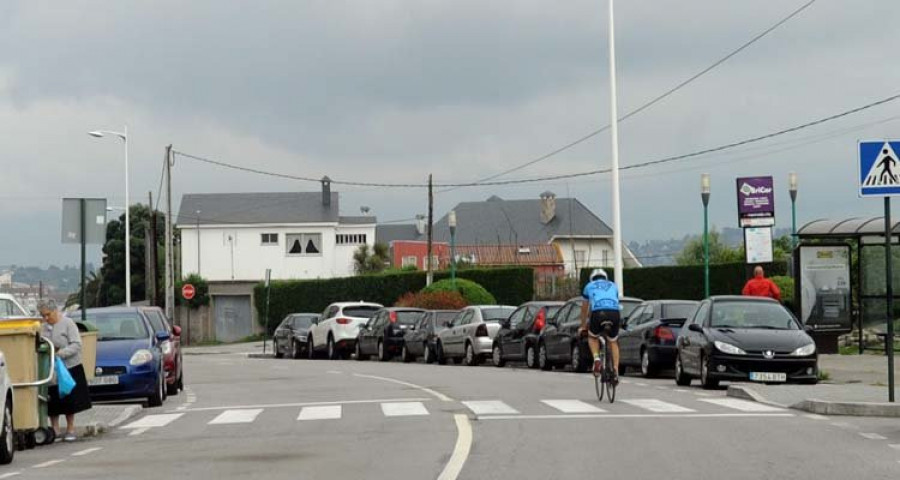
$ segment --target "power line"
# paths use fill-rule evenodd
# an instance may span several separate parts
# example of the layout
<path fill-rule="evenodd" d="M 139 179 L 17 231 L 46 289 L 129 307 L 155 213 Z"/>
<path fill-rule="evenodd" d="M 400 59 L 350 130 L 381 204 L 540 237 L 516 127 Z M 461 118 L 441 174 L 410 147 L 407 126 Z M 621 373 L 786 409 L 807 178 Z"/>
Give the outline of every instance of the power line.
<path fill-rule="evenodd" d="M 796 16 L 816 2 L 818 0 L 811 0 L 806 3 L 776 23 L 704 69 L 637 108 L 620 117 L 618 121 L 624 121 L 658 103 L 727 61 L 766 36 Z M 610 125 L 608 124 L 582 137 L 564 145 L 546 154 L 522 164 L 499 173 L 483 178 L 479 182 L 489 181 L 525 168 L 550 158 L 592 138 L 609 129 Z"/>
<path fill-rule="evenodd" d="M 816 126 L 845 117 L 900 99 L 900 94 L 895 94 L 888 97 L 826 117 L 774 132 L 751 138 L 681 155 L 666 157 L 660 159 L 623 166 L 620 170 L 628 170 L 685 160 L 709 154 L 728 150 L 795 132 Z M 456 183 L 435 184 L 435 187 L 467 187 L 500 186 L 550 181 L 608 173 L 610 168 L 530 178 L 496 181 Z M 321 182 L 315 178 L 265 171 L 224 162 L 173 150 L 175 154 L 202 162 L 246 172 L 286 179 L 313 182 Z M 331 184 L 340 185 L 391 188 L 427 188 L 427 183 L 388 183 L 332 180 Z"/>

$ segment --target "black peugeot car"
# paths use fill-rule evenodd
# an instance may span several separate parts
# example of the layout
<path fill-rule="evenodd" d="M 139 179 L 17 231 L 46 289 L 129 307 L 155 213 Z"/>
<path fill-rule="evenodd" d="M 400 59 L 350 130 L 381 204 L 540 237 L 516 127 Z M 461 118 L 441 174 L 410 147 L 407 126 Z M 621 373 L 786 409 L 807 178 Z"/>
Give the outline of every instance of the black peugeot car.
<path fill-rule="evenodd" d="M 812 384 L 817 382 L 817 355 L 815 343 L 801 324 L 786 308 L 776 301 L 767 298 L 739 296 L 715 296 L 701 302 L 694 316 L 686 322 L 678 339 L 675 369 L 676 383 L 683 386 L 690 385 L 692 378 L 699 378 L 704 388 L 715 388 L 721 380 L 738 380 L 771 383 L 795 382 Z"/>
<path fill-rule="evenodd" d="M 545 301 L 532 301 L 522 305 L 517 309 L 506 319 L 500 322 L 500 329 L 495 336 L 492 352 L 495 367 L 503 367 L 507 361 L 519 361 L 524 360 L 528 368 L 538 368 L 538 342 L 539 334 L 547 324 L 548 320 L 556 314 L 564 304 L 563 302 Z"/>
<path fill-rule="evenodd" d="M 356 347 L 356 360 L 366 360 L 372 355 L 376 355 L 380 361 L 387 361 L 401 352 L 404 342 L 404 335 L 415 327 L 426 310 L 411 308 L 392 307 L 379 309 L 371 319 L 360 329 Z"/>
<path fill-rule="evenodd" d="M 437 360 L 436 353 L 436 341 L 438 333 L 446 328 L 448 323 L 460 312 L 456 310 L 431 310 L 424 313 L 418 324 L 413 329 L 409 329 L 405 335 L 401 355 L 404 362 L 413 362 L 419 357 L 424 357 L 425 363 L 433 363 Z"/>

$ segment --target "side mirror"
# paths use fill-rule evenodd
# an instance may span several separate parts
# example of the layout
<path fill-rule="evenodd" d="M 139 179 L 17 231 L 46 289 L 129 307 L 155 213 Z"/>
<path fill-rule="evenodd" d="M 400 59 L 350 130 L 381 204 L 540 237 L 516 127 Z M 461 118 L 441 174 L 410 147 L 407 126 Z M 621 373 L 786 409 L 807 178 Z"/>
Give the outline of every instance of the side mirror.
<path fill-rule="evenodd" d="M 182 333 L 182 328 L 179 326 L 176 325 L 172 327 L 174 337 L 180 337 Z"/>
<path fill-rule="evenodd" d="M 511 323 L 509 319 L 505 319 L 500 322 L 501 328 L 508 329 L 511 327 Z"/>
<path fill-rule="evenodd" d="M 316 325 L 318 325 L 319 321 L 319 319 L 318 318 L 314 318 L 311 320 L 311 324 Z"/>
<path fill-rule="evenodd" d="M 703 329 L 699 324 L 693 323 L 691 324 L 690 324 L 688 328 L 689 330 L 694 332 L 703 333 Z"/>
<path fill-rule="evenodd" d="M 164 342 L 170 340 L 171 337 L 169 333 L 165 332 L 159 332 L 157 333 L 156 334 L 156 338 L 159 343 Z"/>
<path fill-rule="evenodd" d="M 805 325 L 803 328 L 806 333 L 811 335 L 812 334 L 816 331 L 815 330 L 812 326 L 808 325 Z"/>
<path fill-rule="evenodd" d="M 453 321 L 451 320 L 444 322 L 445 327 L 448 328 L 452 328 L 453 326 Z"/>

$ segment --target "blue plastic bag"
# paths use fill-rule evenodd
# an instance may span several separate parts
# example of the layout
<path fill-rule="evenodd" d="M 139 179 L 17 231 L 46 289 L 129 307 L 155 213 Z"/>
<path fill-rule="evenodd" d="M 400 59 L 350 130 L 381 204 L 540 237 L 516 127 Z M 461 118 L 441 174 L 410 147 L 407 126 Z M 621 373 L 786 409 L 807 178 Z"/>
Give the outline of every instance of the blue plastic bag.
<path fill-rule="evenodd" d="M 76 385 L 75 381 L 66 367 L 65 364 L 61 358 L 57 357 L 56 360 L 56 373 L 60 399 L 63 398 L 72 392 Z"/>

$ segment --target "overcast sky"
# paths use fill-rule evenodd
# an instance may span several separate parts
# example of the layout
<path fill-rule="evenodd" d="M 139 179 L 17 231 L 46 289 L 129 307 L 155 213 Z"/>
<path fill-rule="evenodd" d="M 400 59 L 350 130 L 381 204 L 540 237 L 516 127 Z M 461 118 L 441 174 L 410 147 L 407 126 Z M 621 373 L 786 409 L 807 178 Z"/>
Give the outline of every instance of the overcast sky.
<path fill-rule="evenodd" d="M 609 123 L 606 1 L 596 0 L 500 0 L 142 1 L 0 1 L 0 211 L 0 264 L 78 264 L 78 248 L 60 245 L 61 197 L 107 197 L 112 206 L 125 203 L 121 143 L 87 136 L 87 130 L 130 128 L 132 202 L 146 201 L 148 191 L 157 192 L 165 144 L 185 152 L 265 170 L 341 180 L 424 182 L 430 172 L 438 183 L 475 180 L 531 160 Z M 622 166 L 690 152 L 790 127 L 900 93 L 896 30 L 880 20 L 900 17 L 897 0 L 820 0 L 792 21 L 691 85 L 620 125 Z M 879 214 L 881 201 L 856 198 L 856 140 L 900 136 L 900 101 L 790 135 L 723 153 L 622 174 L 623 235 L 626 241 L 670 238 L 700 231 L 702 222 L 698 175 L 707 170 L 712 176 L 711 221 L 719 227 L 736 226 L 735 176 L 774 175 L 779 227 L 791 226 L 786 181 L 789 170 L 800 174 L 799 219 Z M 619 109 L 626 113 L 702 69 L 802 5 L 806 0 L 635 0 L 617 2 Z M 544 190 L 578 198 L 611 224 L 608 174 L 559 182 L 462 189 L 437 195 L 435 215 L 441 216 L 457 202 L 489 197 L 535 198 Z M 179 157 L 175 166 L 174 196 L 198 192 L 311 191 L 318 185 L 227 170 Z M 357 214 L 363 204 L 386 221 L 410 218 L 426 209 L 425 191 L 340 187 L 342 214 Z M 513 179 L 609 167 L 610 140 L 607 132 L 546 161 L 503 178 Z"/>

